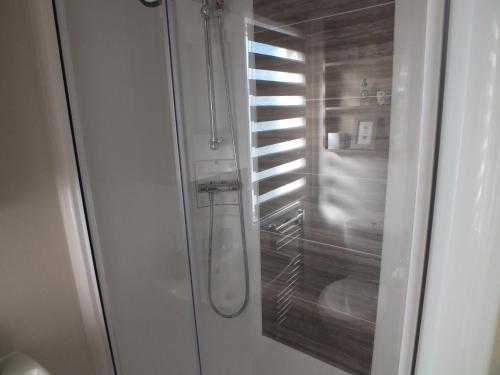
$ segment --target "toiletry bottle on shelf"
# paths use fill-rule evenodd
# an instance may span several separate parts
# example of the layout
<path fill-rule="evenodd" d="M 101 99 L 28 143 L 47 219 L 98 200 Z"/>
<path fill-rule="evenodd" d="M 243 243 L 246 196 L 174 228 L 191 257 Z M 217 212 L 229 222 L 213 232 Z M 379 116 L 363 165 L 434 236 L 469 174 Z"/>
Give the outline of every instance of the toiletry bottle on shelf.
<path fill-rule="evenodd" d="M 369 103 L 369 98 L 368 83 L 366 78 L 364 78 L 361 84 L 360 93 L 360 105 L 368 105 Z"/>

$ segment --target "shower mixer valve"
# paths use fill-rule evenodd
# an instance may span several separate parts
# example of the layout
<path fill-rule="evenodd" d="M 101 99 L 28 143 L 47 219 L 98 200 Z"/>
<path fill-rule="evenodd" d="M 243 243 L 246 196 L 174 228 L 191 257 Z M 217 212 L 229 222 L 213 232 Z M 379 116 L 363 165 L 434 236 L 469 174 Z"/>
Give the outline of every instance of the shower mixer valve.
<path fill-rule="evenodd" d="M 211 182 L 199 184 L 197 189 L 199 193 L 214 193 L 223 192 L 238 191 L 240 188 L 240 184 L 236 181 L 221 181 L 217 182 L 209 181 Z"/>
<path fill-rule="evenodd" d="M 223 139 L 221 138 L 212 138 L 208 140 L 209 148 L 212 150 L 216 150 L 221 143 L 223 143 Z"/>

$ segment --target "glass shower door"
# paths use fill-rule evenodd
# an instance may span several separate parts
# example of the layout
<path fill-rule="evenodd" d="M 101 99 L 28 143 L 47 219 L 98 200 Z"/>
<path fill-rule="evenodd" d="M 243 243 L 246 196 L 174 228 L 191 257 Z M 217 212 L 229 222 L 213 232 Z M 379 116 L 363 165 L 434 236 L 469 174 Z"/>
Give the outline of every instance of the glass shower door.
<path fill-rule="evenodd" d="M 176 141 L 171 130 L 168 88 L 168 74 L 163 30 L 164 12 L 144 7 L 139 1 L 107 0 L 58 0 L 53 3 L 57 19 L 75 143 L 89 232 L 116 373 L 120 375 L 169 373 L 187 375 L 194 375 L 199 372 L 185 239 L 177 180 L 178 167 L 175 161 Z"/>
<path fill-rule="evenodd" d="M 92 246 L 117 374 L 292 375 L 391 374 L 408 373 L 412 363 L 431 192 L 435 137 L 443 11 L 442 1 L 384 0 L 168 0 L 164 2 L 129 0 L 55 0 L 72 122 Z"/>
<path fill-rule="evenodd" d="M 426 224 L 426 212 L 415 214 L 418 187 L 431 185 L 431 167 L 417 180 L 417 165 L 432 161 L 434 123 L 423 133 L 418 117 L 422 104 L 420 95 L 425 34 L 426 4 L 415 5 L 408 1 L 239 0 L 181 1 L 168 2 L 170 49 L 174 76 L 177 128 L 181 136 L 181 163 L 185 193 L 201 365 L 205 374 L 390 374 L 402 365 L 403 331 L 416 321 L 403 320 L 409 276 L 414 219 Z M 430 141 L 425 147 L 415 147 L 424 136 Z M 425 208 L 430 195 L 423 195 Z"/>

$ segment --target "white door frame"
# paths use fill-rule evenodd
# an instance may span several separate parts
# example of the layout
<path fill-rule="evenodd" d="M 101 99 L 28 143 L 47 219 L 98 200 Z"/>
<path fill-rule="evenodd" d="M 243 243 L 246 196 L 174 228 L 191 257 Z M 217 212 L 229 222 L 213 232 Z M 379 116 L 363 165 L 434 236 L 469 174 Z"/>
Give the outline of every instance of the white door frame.
<path fill-rule="evenodd" d="M 499 343 L 494 341 L 500 336 L 498 323 L 500 308 L 500 181 L 500 3 L 496 0 L 453 0 L 451 4 L 446 79 L 443 108 L 442 133 L 437 181 L 436 200 L 420 341 L 417 362 L 417 375 L 437 374 L 476 375 L 498 374 L 500 370 L 498 360 Z"/>
<path fill-rule="evenodd" d="M 47 114 L 51 126 L 50 135 L 53 160 L 56 172 L 58 196 L 68 245 L 74 278 L 88 344 L 93 361 L 95 374 L 102 375 L 115 375 L 113 364 L 94 266 L 88 233 L 71 133 L 70 119 L 66 99 L 65 86 L 58 42 L 58 38 L 52 2 L 48 0 L 35 0 L 29 2 L 34 32 L 39 60 L 44 63 L 39 64 L 40 74 L 43 80 L 44 97 Z"/>
<path fill-rule="evenodd" d="M 426 261 L 429 220 L 432 207 L 434 168 L 441 82 L 441 63 L 443 47 L 443 34 L 446 14 L 445 9 L 446 0 L 417 1 L 413 0 L 396 0 L 395 33 L 390 145 L 382 262 L 372 370 L 372 375 L 384 375 L 391 374 L 410 375 L 412 370 L 420 311 L 422 285 Z"/>

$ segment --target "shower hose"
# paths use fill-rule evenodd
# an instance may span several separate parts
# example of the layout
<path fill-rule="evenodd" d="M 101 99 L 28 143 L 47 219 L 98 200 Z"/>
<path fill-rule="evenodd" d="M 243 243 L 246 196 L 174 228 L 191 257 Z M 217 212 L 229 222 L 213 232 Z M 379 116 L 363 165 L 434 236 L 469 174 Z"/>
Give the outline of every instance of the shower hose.
<path fill-rule="evenodd" d="M 239 219 L 241 234 L 245 289 L 244 299 L 240 307 L 235 311 L 231 313 L 225 313 L 218 307 L 213 298 L 212 279 L 213 243 L 214 219 L 214 193 L 209 191 L 210 209 L 210 224 L 208 258 L 208 295 L 210 304 L 214 312 L 222 318 L 234 318 L 240 316 L 247 306 L 249 301 L 249 277 L 248 254 L 245 231 L 240 164 L 236 130 L 232 110 L 232 104 L 229 84 L 228 69 L 224 42 L 225 38 L 224 34 L 223 15 L 224 0 L 216 0 L 216 5 L 219 11 L 216 17 L 218 21 L 218 28 L 221 50 L 221 56 L 227 104 L 228 118 L 230 127 L 233 153 L 233 157 L 235 161 L 239 206 Z M 213 149 L 216 149 L 220 140 L 216 136 L 215 113 L 215 101 L 213 88 L 214 84 L 214 80 L 212 68 L 211 41 L 208 22 L 209 18 L 209 13 L 204 14 L 204 10 L 208 11 L 208 0 L 202 0 L 202 16 L 206 17 L 205 32 L 206 51 L 209 86 L 210 117 L 212 132 Z M 158 0 L 138 0 L 144 5 L 148 7 L 156 7 L 162 3 Z"/>
<path fill-rule="evenodd" d="M 210 224 L 209 237 L 208 260 L 208 296 L 211 307 L 216 314 L 223 318 L 234 318 L 240 316 L 247 306 L 249 301 L 249 276 L 248 253 L 245 230 L 244 215 L 241 178 L 240 163 L 236 129 L 232 109 L 232 103 L 229 82 L 227 60 L 224 42 L 225 38 L 224 31 L 223 17 L 222 14 L 217 16 L 221 53 L 222 66 L 224 78 L 228 117 L 230 127 L 233 155 L 235 162 L 236 176 L 238 188 L 239 214 L 239 218 L 242 246 L 242 251 L 244 270 L 244 276 L 245 290 L 244 299 L 240 307 L 232 313 L 224 313 L 216 304 L 213 297 L 212 271 L 213 255 L 214 209 L 214 192 L 209 192 L 210 210 Z"/>

